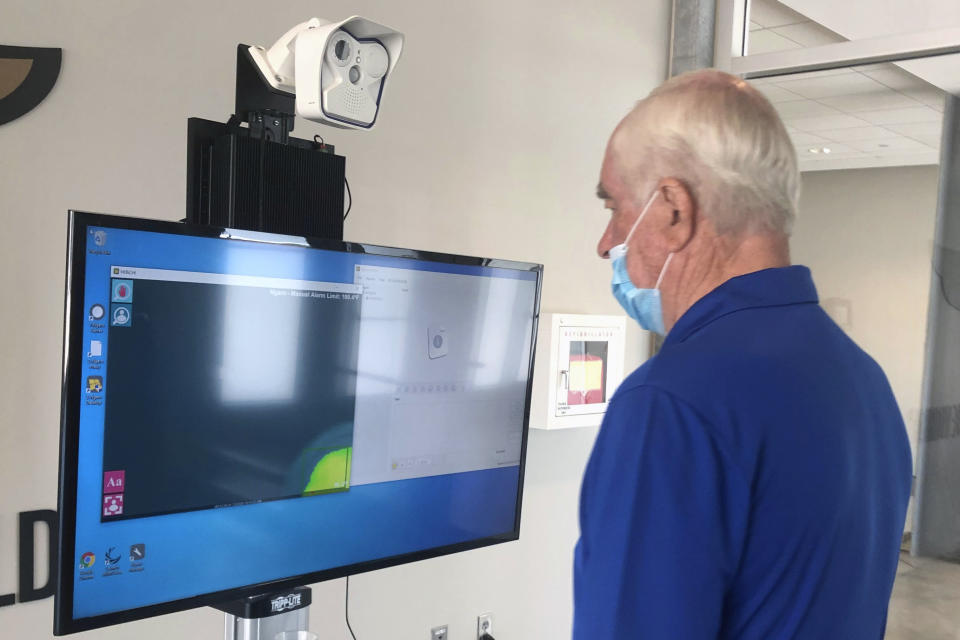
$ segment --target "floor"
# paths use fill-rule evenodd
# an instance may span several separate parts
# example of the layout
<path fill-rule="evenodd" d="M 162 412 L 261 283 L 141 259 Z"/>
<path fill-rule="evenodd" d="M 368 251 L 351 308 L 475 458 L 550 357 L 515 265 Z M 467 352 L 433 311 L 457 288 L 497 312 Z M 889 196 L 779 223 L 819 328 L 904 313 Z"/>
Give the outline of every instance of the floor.
<path fill-rule="evenodd" d="M 960 640 L 960 565 L 931 559 L 913 557 L 903 552 L 890 604 L 886 640 Z"/>

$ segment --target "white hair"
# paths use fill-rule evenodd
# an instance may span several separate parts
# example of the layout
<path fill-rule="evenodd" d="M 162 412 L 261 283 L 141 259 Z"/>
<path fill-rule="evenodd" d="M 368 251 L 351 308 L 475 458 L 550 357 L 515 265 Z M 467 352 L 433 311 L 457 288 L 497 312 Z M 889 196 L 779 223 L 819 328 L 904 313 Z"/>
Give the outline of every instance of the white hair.
<path fill-rule="evenodd" d="M 800 186 L 796 152 L 784 125 L 775 109 L 763 95 L 744 80 L 720 71 L 707 70 L 687 73 L 669 80 L 639 102 L 618 128 L 610 145 L 626 185 L 632 189 L 638 202 L 647 198 L 659 179 L 670 177 L 680 180 L 691 190 L 700 211 L 711 220 L 718 233 L 773 233 L 789 235 L 797 212 Z"/>

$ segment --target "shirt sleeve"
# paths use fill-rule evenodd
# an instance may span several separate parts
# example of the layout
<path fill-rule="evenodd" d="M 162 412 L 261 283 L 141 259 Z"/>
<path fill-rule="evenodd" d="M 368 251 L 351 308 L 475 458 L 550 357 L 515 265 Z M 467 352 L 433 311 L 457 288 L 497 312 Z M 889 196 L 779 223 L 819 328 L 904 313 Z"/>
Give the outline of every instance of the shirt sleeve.
<path fill-rule="evenodd" d="M 609 407 L 585 473 L 581 497 L 581 538 L 576 548 L 574 640 L 675 639 L 694 640 L 716 638 L 720 632 L 725 593 L 739 562 L 749 508 L 749 483 L 707 421 L 686 403 L 659 389 L 641 386 L 617 395 Z"/>

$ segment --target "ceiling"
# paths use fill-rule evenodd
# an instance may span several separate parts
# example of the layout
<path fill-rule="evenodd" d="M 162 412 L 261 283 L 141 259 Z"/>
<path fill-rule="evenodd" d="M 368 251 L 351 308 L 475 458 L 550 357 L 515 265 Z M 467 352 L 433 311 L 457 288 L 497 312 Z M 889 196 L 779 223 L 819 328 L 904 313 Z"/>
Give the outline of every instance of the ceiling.
<path fill-rule="evenodd" d="M 960 59 L 959 55 L 906 63 L 874 65 L 777 77 L 753 81 L 757 88 L 764 92 L 781 114 L 795 143 L 803 171 L 938 163 L 945 89 L 960 92 Z M 851 10 L 850 3 L 830 3 L 819 0 L 803 0 L 803 11 L 814 9 L 826 22 L 816 22 L 776 0 L 752 0 L 747 53 L 762 53 L 822 45 L 848 40 L 841 33 L 850 33 L 856 39 L 891 33 L 889 21 L 877 21 L 873 33 L 864 28 L 864 15 L 876 13 L 877 6 L 872 3 L 873 10 Z M 960 22 L 960 9 L 946 8 L 944 15 Z M 847 22 L 855 23 L 856 30 L 850 32 Z M 831 13 L 830 8 L 835 5 L 843 6 Z"/>

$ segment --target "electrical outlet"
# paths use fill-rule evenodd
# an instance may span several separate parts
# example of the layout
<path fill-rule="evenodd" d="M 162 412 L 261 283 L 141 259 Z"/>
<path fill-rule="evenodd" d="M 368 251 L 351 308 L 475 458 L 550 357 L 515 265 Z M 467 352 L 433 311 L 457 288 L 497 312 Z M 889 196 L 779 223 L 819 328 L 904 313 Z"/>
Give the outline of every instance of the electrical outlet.
<path fill-rule="evenodd" d="M 477 639 L 480 640 L 486 633 L 492 636 L 493 630 L 493 614 L 488 612 L 478 616 L 477 633 Z"/>
<path fill-rule="evenodd" d="M 447 625 L 443 625 L 431 629 L 431 640 L 448 640 L 448 630 Z"/>

